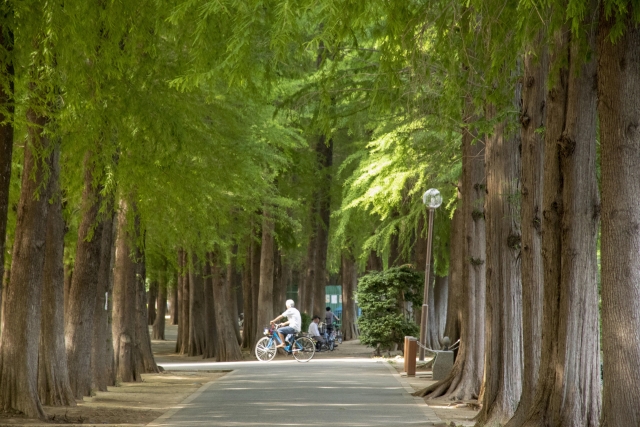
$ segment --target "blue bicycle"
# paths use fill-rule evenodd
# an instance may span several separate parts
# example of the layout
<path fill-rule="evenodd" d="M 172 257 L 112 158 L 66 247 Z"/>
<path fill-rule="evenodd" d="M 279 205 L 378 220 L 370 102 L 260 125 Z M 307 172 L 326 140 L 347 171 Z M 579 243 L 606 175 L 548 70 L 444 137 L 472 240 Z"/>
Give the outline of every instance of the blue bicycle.
<path fill-rule="evenodd" d="M 314 343 L 310 338 L 303 336 L 298 336 L 296 333 L 286 344 L 283 348 L 285 352 L 293 357 L 300 362 L 307 362 L 315 355 L 315 347 Z M 275 357 L 277 350 L 276 346 L 282 343 L 279 336 L 275 331 L 277 324 L 275 328 L 264 328 L 264 333 L 265 337 L 261 338 L 257 343 L 255 349 L 255 354 L 258 360 L 265 362 L 270 361 Z"/>

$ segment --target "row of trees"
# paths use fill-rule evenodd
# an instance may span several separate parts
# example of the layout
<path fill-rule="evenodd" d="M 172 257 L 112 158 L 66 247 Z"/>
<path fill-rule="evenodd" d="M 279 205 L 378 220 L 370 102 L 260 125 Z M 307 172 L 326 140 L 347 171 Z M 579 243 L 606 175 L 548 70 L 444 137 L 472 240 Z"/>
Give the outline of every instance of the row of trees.
<path fill-rule="evenodd" d="M 161 308 L 164 288 L 178 310 L 179 337 L 176 351 L 227 360 L 240 358 L 240 344 L 251 349 L 257 331 L 280 311 L 287 286 L 299 284 L 298 306 L 310 315 L 322 312 L 328 273 L 341 273 L 346 338 L 354 335 L 352 292 L 357 272 L 407 263 L 425 266 L 425 212 L 418 199 L 427 187 L 439 187 L 448 203 L 436 219 L 430 316 L 432 348 L 443 334 L 463 341 L 452 374 L 424 394 L 484 402 L 479 425 L 639 425 L 633 381 L 638 378 L 637 295 L 634 225 L 638 214 L 633 167 L 637 149 L 638 38 L 635 6 L 624 2 L 569 0 L 562 2 L 408 2 L 143 0 L 126 4 L 104 2 L 4 3 L 2 19 L 0 214 L 4 262 L 3 321 L 0 349 L 0 400 L 2 408 L 41 417 L 46 394 L 35 386 L 62 359 L 74 367 L 69 387 L 49 387 L 53 400 L 66 405 L 90 391 L 94 369 L 111 379 L 136 380 L 141 372 L 156 369 L 148 348 L 145 284 L 157 285 Z M 242 293 L 245 328 L 241 344 L 235 326 L 234 292 Z M 602 270 L 598 282 L 597 241 L 601 244 Z"/>

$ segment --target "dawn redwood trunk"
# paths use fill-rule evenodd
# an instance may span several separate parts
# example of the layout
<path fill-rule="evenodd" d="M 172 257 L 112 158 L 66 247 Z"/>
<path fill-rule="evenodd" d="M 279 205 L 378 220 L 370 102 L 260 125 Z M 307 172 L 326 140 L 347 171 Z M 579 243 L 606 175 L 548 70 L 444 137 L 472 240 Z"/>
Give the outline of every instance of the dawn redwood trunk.
<path fill-rule="evenodd" d="M 252 327 L 255 332 L 254 337 L 256 342 L 262 330 L 266 325 L 258 325 L 258 306 L 261 263 L 261 232 L 255 235 L 251 240 L 251 276 L 252 298 L 252 308 L 253 306 L 252 314 L 253 318 Z M 248 343 L 249 348 L 253 349 L 254 342 Z"/>
<path fill-rule="evenodd" d="M 631 17 L 608 17 L 600 10 L 598 81 L 598 104 L 602 157 L 602 341 L 604 366 L 603 373 L 603 388 L 602 427 L 640 425 L 640 392 L 637 385 L 640 381 L 640 305 L 640 263 L 638 257 L 640 246 L 638 227 L 640 220 L 640 205 L 637 198 L 640 193 L 640 174 L 638 168 L 638 161 L 640 157 L 640 135 L 638 131 L 640 88 L 640 30 Z M 626 24 L 623 34 L 613 42 L 608 37 L 618 18 Z"/>
<path fill-rule="evenodd" d="M 317 250 L 316 254 L 314 294 L 313 301 L 313 314 L 322 317 L 326 306 L 326 287 L 328 283 L 327 256 L 328 251 L 331 207 L 331 194 L 333 151 L 333 140 L 330 138 L 327 142 L 324 135 L 319 138 L 316 149 L 317 158 L 320 166 L 321 178 L 318 187 L 318 211 L 316 231 L 316 240 Z"/>
<path fill-rule="evenodd" d="M 257 324 L 260 329 L 268 326 L 270 321 L 274 319 L 273 305 L 274 253 L 274 224 L 272 216 L 265 210 L 263 218 L 260 270 L 260 277 L 257 310 Z M 260 338 L 260 336 L 256 336 L 256 340 Z M 219 325 L 218 330 L 221 330 Z"/>
<path fill-rule="evenodd" d="M 524 60 L 523 111 L 520 119 L 522 140 L 522 190 L 521 215 L 522 245 L 521 260 L 522 284 L 523 352 L 522 392 L 517 411 L 506 426 L 513 427 L 522 424 L 533 402 L 540 364 L 542 328 L 543 275 L 542 254 L 542 207 L 544 156 L 544 138 L 540 130 L 545 126 L 546 101 L 547 51 L 546 46 L 539 49 L 532 47 L 536 53 L 526 54 Z M 541 33 L 537 39 L 537 46 L 544 46 Z"/>
<path fill-rule="evenodd" d="M 136 361 L 139 371 L 143 373 L 156 373 L 160 371 L 155 361 L 151 346 L 151 342 L 147 320 L 148 321 L 146 291 L 145 287 L 146 279 L 146 257 L 143 236 L 142 245 L 137 247 L 136 256 L 136 332 L 135 337 Z M 135 225 L 137 234 L 140 235 L 140 221 L 136 211 L 136 218 Z"/>
<path fill-rule="evenodd" d="M 253 288 L 252 284 L 251 275 L 252 264 L 251 247 L 248 247 L 242 276 L 243 298 L 243 311 L 244 315 L 243 322 L 243 338 L 242 349 L 252 349 L 252 345 L 255 339 L 256 331 L 254 328 L 255 313 L 256 309 L 253 305 L 253 297 L 257 290 L 257 288 Z"/>
<path fill-rule="evenodd" d="M 178 284 L 179 288 L 178 292 L 179 300 L 179 311 L 180 317 L 178 325 L 178 335 L 176 343 L 176 352 L 180 354 L 187 354 L 189 347 L 189 334 L 190 326 L 189 319 L 190 307 L 188 271 L 187 254 L 182 248 L 178 252 Z"/>
<path fill-rule="evenodd" d="M 102 187 L 95 182 L 93 154 L 87 151 L 84 161 L 84 188 L 82 196 L 82 217 L 78 231 L 74 269 L 71 286 L 68 296 L 67 309 L 65 315 L 65 338 L 70 376 L 70 386 L 77 400 L 91 395 L 91 354 L 94 314 L 95 308 L 103 222 L 99 217 L 99 211 L 102 201 L 101 191 Z"/>
<path fill-rule="evenodd" d="M 524 426 L 575 427 L 594 427 L 600 424 L 600 350 L 599 345 L 596 243 L 600 208 L 596 178 L 596 66 L 594 49 L 595 41 L 594 14 L 587 14 L 583 23 L 587 40 L 570 40 L 569 28 L 557 32 L 554 50 L 556 57 L 550 60 L 550 70 L 555 70 L 554 63 L 569 64 L 569 68 L 563 67 L 550 80 L 555 83 L 548 93 L 546 106 L 544 191 L 543 198 L 543 230 L 544 302 L 542 348 L 539 375 L 534 403 Z M 584 46 L 591 48 L 590 62 L 584 62 Z"/>
<path fill-rule="evenodd" d="M 522 367 L 522 289 L 520 261 L 521 237 L 519 210 L 520 178 L 521 163 L 520 154 L 521 137 L 519 132 L 507 132 L 507 120 L 495 125 L 493 134 L 488 136 L 485 148 L 486 186 L 485 210 L 486 228 L 486 291 L 485 336 L 485 375 L 482 409 L 477 419 L 479 425 L 504 425 L 514 414 L 521 395 Z M 520 105 L 521 86 L 516 84 L 515 105 Z M 493 118 L 495 113 L 490 105 L 487 116 Z"/>
<path fill-rule="evenodd" d="M 237 320 L 233 318 L 233 311 L 230 306 L 231 298 L 231 286 L 232 282 L 231 273 L 232 268 L 227 268 L 226 279 L 222 273 L 223 266 L 217 265 L 217 261 L 214 257 L 210 257 L 209 261 L 211 265 L 213 280 L 213 290 L 215 309 L 215 317 L 217 336 L 217 344 L 216 353 L 218 362 L 242 360 L 242 355 L 233 324 Z"/>
<path fill-rule="evenodd" d="M 376 252 L 372 250 L 369 255 L 368 260 L 367 258 L 366 270 L 369 271 L 382 271 L 383 269 L 383 263 L 381 258 Z"/>
<path fill-rule="evenodd" d="M 313 317 L 314 284 L 316 283 L 316 272 L 317 240 L 317 231 L 316 233 L 317 223 L 316 219 L 317 211 L 316 202 L 312 200 L 311 217 L 311 235 L 309 239 L 305 261 L 305 267 L 303 279 L 299 286 L 299 306 L 298 308 L 301 313 L 306 313 Z M 263 326 L 259 325 L 258 330 Z"/>
<path fill-rule="evenodd" d="M 46 193 L 48 174 L 51 163 L 51 156 L 41 156 L 49 147 L 50 141 L 41 133 L 48 120 L 29 109 L 27 113 L 28 126 L 28 137 L 25 147 L 22 181 L 13 248 L 10 280 L 5 289 L 4 304 L 4 324 L 0 342 L 0 411 L 19 411 L 30 417 L 46 418 L 38 394 L 37 386 L 38 360 L 41 320 L 41 302 L 48 207 L 48 198 Z"/>
<path fill-rule="evenodd" d="M 196 255 L 192 255 L 189 270 L 189 300 L 190 304 L 189 309 L 189 335 L 188 356 L 195 356 L 202 355 L 205 350 L 205 329 L 204 282 L 202 274 L 202 264 Z"/>
<path fill-rule="evenodd" d="M 51 201 L 48 210 L 44 270 L 44 277 L 41 306 L 42 314 L 40 341 L 40 351 L 38 359 L 38 391 L 41 402 L 45 405 L 54 406 L 75 406 L 76 402 L 69 383 L 69 374 L 67 364 L 64 336 L 64 270 L 63 266 L 65 223 L 62 215 L 61 194 L 59 183 L 60 167 L 59 157 L 60 153 L 59 144 L 54 149 L 52 167 L 50 172 L 48 194 Z"/>
<path fill-rule="evenodd" d="M 205 337 L 205 350 L 203 354 L 204 359 L 216 357 L 217 336 L 215 316 L 215 309 L 213 289 L 213 274 L 210 261 L 209 260 L 214 254 L 207 254 L 206 262 L 204 264 L 204 307 Z"/>
<path fill-rule="evenodd" d="M 428 313 L 429 319 L 429 323 L 427 332 L 428 336 L 427 342 L 431 344 L 433 349 L 440 349 L 442 345 L 442 339 L 444 336 L 444 329 L 446 320 L 446 316 L 448 293 L 448 277 L 435 276 L 434 285 L 429 294 L 429 309 Z"/>
<path fill-rule="evenodd" d="M 178 325 L 180 306 L 179 308 L 178 287 L 178 282 L 177 275 L 175 275 L 174 280 L 170 289 L 169 292 L 170 309 L 171 325 Z"/>
<path fill-rule="evenodd" d="M 9 84 L 6 92 L 4 87 L 0 88 L 0 103 L 6 110 L 9 117 L 0 113 L 0 313 L 2 310 L 2 292 L 5 274 L 4 275 L 6 232 L 11 172 L 13 148 L 14 131 L 13 124 L 11 117 L 14 112 L 13 96 L 14 88 L 14 67 L 11 59 L 7 59 L 4 65 L 4 74 L 8 78 Z M 11 30 L 9 31 L 0 31 L 0 45 L 5 52 L 8 58 L 11 58 L 13 47 L 13 34 Z"/>
<path fill-rule="evenodd" d="M 241 346 L 242 342 L 242 337 L 238 320 L 239 320 L 239 307 L 241 303 L 238 297 L 238 288 L 240 285 L 240 277 L 235 270 L 233 262 L 234 257 L 227 267 L 227 279 L 229 283 L 227 285 L 229 292 L 229 307 L 231 308 L 230 313 L 233 327 L 235 332 L 238 345 Z"/>
<path fill-rule="evenodd" d="M 153 325 L 155 321 L 156 317 L 156 306 L 158 295 L 158 280 L 152 280 L 149 285 L 149 289 L 147 293 L 147 317 L 148 317 L 147 321 L 149 326 Z"/>
<path fill-rule="evenodd" d="M 167 270 L 166 263 L 163 263 L 160 271 L 158 277 L 157 313 L 152 328 L 152 340 L 165 340 L 165 328 L 167 301 L 168 284 L 167 283 Z"/>
<path fill-rule="evenodd" d="M 460 195 L 458 190 L 458 203 L 453 215 L 451 222 L 450 242 L 450 264 L 448 280 L 447 314 L 444 335 L 448 337 L 453 345 L 460 337 L 460 327 L 462 320 L 462 272 L 464 264 L 463 253 L 464 238 L 462 218 L 460 199 Z"/>
<path fill-rule="evenodd" d="M 442 380 L 415 393 L 419 396 L 427 396 L 434 398 L 443 396 L 451 400 L 478 400 L 484 372 L 484 356 L 485 286 L 486 248 L 484 202 L 486 186 L 485 179 L 484 142 L 478 138 L 472 128 L 466 126 L 462 131 L 462 158 L 461 217 L 464 247 L 459 255 L 463 260 L 461 297 L 460 301 L 462 317 L 460 332 L 461 342 L 454 365 L 449 375 Z M 471 103 L 468 98 L 466 105 L 465 124 L 472 127 L 477 119 L 473 112 Z"/>
<path fill-rule="evenodd" d="M 274 274 L 274 296 L 273 300 L 274 304 L 274 313 L 279 312 L 285 305 L 286 299 L 286 293 L 288 282 L 288 275 L 290 272 L 290 267 L 283 261 L 280 250 L 277 250 L 275 255 Z"/>
<path fill-rule="evenodd" d="M 113 280 L 112 264 L 114 252 L 114 206 L 113 196 L 110 197 L 103 223 L 97 286 L 97 293 L 94 316 L 93 332 L 91 354 L 92 390 L 107 391 L 107 387 L 115 384 L 113 339 L 111 331 L 111 319 Z"/>
<path fill-rule="evenodd" d="M 357 268 L 355 261 L 350 253 L 343 251 L 341 262 L 342 307 L 343 308 L 341 318 L 342 326 L 343 340 L 347 341 L 358 338 L 359 334 L 357 326 L 357 316 L 354 295 L 357 288 Z"/>

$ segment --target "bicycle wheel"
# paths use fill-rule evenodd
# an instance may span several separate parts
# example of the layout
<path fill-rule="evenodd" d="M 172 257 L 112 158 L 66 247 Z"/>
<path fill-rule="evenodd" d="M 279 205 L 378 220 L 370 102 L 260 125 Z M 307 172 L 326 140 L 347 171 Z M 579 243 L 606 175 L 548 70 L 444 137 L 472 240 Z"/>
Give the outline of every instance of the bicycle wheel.
<path fill-rule="evenodd" d="M 292 351 L 294 358 L 300 362 L 306 362 L 310 360 L 314 356 L 315 352 L 315 346 L 313 342 L 310 338 L 306 337 L 300 337 L 294 342 Z"/>
<path fill-rule="evenodd" d="M 276 346 L 274 340 L 268 337 L 262 337 L 257 343 L 255 349 L 255 354 L 258 360 L 264 362 L 271 361 L 275 357 L 276 353 Z"/>
<path fill-rule="evenodd" d="M 335 342 L 334 341 L 330 341 L 329 344 L 329 350 L 332 351 L 333 351 L 335 346 Z"/>
<path fill-rule="evenodd" d="M 341 331 L 338 331 L 336 338 L 336 340 L 338 344 L 342 344 L 342 342 L 343 340 Z"/>

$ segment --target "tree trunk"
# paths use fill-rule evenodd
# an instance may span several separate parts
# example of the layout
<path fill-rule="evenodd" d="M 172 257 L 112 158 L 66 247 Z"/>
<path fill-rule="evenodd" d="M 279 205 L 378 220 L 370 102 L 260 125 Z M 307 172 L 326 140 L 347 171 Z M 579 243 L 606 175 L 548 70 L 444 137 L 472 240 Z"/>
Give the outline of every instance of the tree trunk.
<path fill-rule="evenodd" d="M 205 332 L 205 351 L 203 355 L 204 359 L 216 357 L 217 337 L 215 314 L 215 309 L 213 285 L 213 273 L 211 265 L 209 261 L 214 254 L 208 254 L 204 267 L 204 310 Z"/>
<path fill-rule="evenodd" d="M 189 337 L 188 356 L 194 356 L 203 355 L 205 348 L 205 330 L 204 283 L 202 275 L 202 264 L 196 256 L 192 254 L 191 259 L 191 264 L 189 270 L 189 326 Z"/>
<path fill-rule="evenodd" d="M 231 301 L 232 267 L 227 267 L 226 279 L 221 274 L 222 268 L 217 263 L 213 256 L 209 260 L 212 266 L 213 278 L 213 289 L 215 309 L 215 315 L 217 335 L 217 361 L 220 362 L 243 360 L 233 323 L 237 320 L 233 318 L 233 311 L 230 306 Z"/>
<path fill-rule="evenodd" d="M 448 277 L 435 276 L 434 285 L 432 290 L 429 294 L 429 309 L 428 314 L 429 318 L 428 337 L 427 341 L 432 349 L 440 349 L 442 346 L 442 341 L 445 326 L 447 305 L 448 293 Z"/>
<path fill-rule="evenodd" d="M 178 287 L 178 279 L 177 275 L 174 275 L 174 280 L 170 289 L 170 299 L 171 311 L 170 309 L 171 323 L 173 325 L 178 325 L 180 308 L 179 306 Z"/>
<path fill-rule="evenodd" d="M 262 239 L 260 269 L 260 277 L 257 316 L 257 324 L 261 327 L 267 326 L 274 317 L 273 306 L 273 288 L 274 246 L 274 235 L 273 237 L 274 223 L 272 217 L 265 209 L 262 228 Z M 256 335 L 256 339 L 261 338 Z"/>
<path fill-rule="evenodd" d="M 380 258 L 376 252 L 372 250 L 369 255 L 369 256 L 367 260 L 366 270 L 369 271 L 382 271 L 383 269 L 382 259 Z"/>
<path fill-rule="evenodd" d="M 542 47 L 537 55 L 531 54 L 525 55 L 524 63 L 523 112 L 521 117 L 522 153 L 522 193 L 521 216 L 522 240 L 521 266 L 522 274 L 523 355 L 522 395 L 516 413 L 506 426 L 515 427 L 522 424 L 533 402 L 540 364 L 542 329 L 543 273 L 542 256 L 542 205 L 544 158 L 544 137 L 539 131 L 545 126 L 546 80 L 548 66 L 547 49 Z M 536 46 L 543 46 L 542 33 L 537 38 Z"/>
<path fill-rule="evenodd" d="M 158 281 L 157 312 L 152 329 L 152 340 L 165 340 L 165 321 L 167 302 L 168 283 L 167 282 L 167 270 L 166 261 L 163 261 L 163 264 L 159 272 Z"/>
<path fill-rule="evenodd" d="M 238 308 L 239 304 L 238 297 L 239 277 L 233 265 L 233 257 L 232 259 L 227 267 L 227 275 L 229 298 L 228 304 L 231 309 L 230 311 L 230 315 L 238 346 L 242 345 L 242 339 L 239 322 L 239 313 Z M 234 251 L 234 259 L 235 257 L 235 249 Z"/>
<path fill-rule="evenodd" d="M 115 385 L 113 338 L 111 332 L 111 316 L 110 303 L 113 286 L 113 274 L 112 270 L 114 233 L 114 224 L 113 201 L 108 204 L 106 217 L 103 221 L 103 227 L 101 240 L 100 259 L 98 274 L 96 303 L 95 307 L 91 356 L 92 378 L 92 390 L 107 391 L 107 387 Z"/>
<path fill-rule="evenodd" d="M 189 283 L 188 276 L 187 255 L 185 250 L 178 250 L 178 265 L 179 275 L 178 284 L 179 288 L 178 292 L 179 298 L 179 306 L 180 318 L 178 326 L 178 335 L 176 343 L 176 352 L 182 354 L 187 354 L 189 349 L 190 313 Z"/>
<path fill-rule="evenodd" d="M 274 296 L 273 301 L 274 309 L 274 313 L 280 312 L 285 305 L 286 300 L 287 278 L 287 271 L 286 273 L 287 266 L 283 262 L 280 250 L 277 250 L 275 255 L 274 272 Z"/>
<path fill-rule="evenodd" d="M 599 214 L 599 204 L 596 177 L 596 64 L 594 55 L 589 62 L 583 62 L 584 40 L 569 40 L 569 28 L 558 33 L 555 47 L 556 59 L 550 61 L 551 67 L 557 63 L 570 64 L 568 68 L 560 68 L 560 75 L 550 80 L 557 84 L 548 93 L 545 133 L 545 157 L 543 211 L 543 233 L 544 299 L 542 350 L 539 375 L 534 403 L 524 426 L 592 427 L 599 425 L 600 407 L 600 351 L 599 346 L 596 243 Z M 588 46 L 594 47 L 594 31 L 586 31 Z M 588 29 L 594 16 L 588 13 L 584 28 Z"/>
<path fill-rule="evenodd" d="M 147 293 L 147 318 L 148 316 L 147 322 L 149 326 L 153 325 L 155 321 L 156 317 L 156 305 L 158 297 L 158 280 L 152 280 L 149 285 L 149 290 Z"/>
<path fill-rule="evenodd" d="M 38 394 L 37 385 L 38 363 L 41 317 L 41 302 L 46 233 L 46 220 L 48 212 L 48 197 L 40 189 L 47 188 L 46 181 L 51 161 L 50 156 L 39 157 L 41 153 L 49 148 L 49 141 L 41 132 L 47 120 L 30 109 L 27 112 L 27 119 L 30 124 L 28 141 L 25 147 L 22 182 L 13 249 L 10 281 L 5 289 L 4 310 L 4 324 L 0 344 L 0 411 L 19 411 L 30 417 L 46 418 Z"/>
<path fill-rule="evenodd" d="M 13 101 L 14 91 L 14 67 L 11 60 L 6 60 L 5 65 L 4 74 L 8 79 L 8 91 L 3 90 L 6 88 L 0 88 L 0 105 L 7 109 L 8 117 L 0 113 L 0 319 L 1 317 L 4 277 L 6 232 L 12 162 L 14 131 L 12 117 L 15 109 Z M 10 59 L 11 58 L 13 49 L 13 32 L 10 30 L 6 32 L 0 30 L 0 45 Z M 2 326 L 0 322 L 0 331 Z"/>
<path fill-rule="evenodd" d="M 640 96 L 640 56 L 640 31 L 631 17 L 620 18 L 626 25 L 624 34 L 614 43 L 608 38 L 617 17 L 607 17 L 601 8 L 600 15 L 598 80 L 599 102 L 598 108 L 600 123 L 602 155 L 602 333 L 604 372 L 602 427 L 629 425 L 640 425 L 640 393 L 636 386 L 640 380 L 640 336 L 640 317 L 638 305 L 640 298 L 640 269 L 638 265 L 639 245 L 637 227 L 640 210 L 637 197 L 640 192 L 640 178 L 637 166 L 640 150 L 640 138 L 637 131 L 638 103 Z"/>
<path fill-rule="evenodd" d="M 522 367 L 522 290 L 520 260 L 521 237 L 518 196 L 520 192 L 520 149 L 521 139 L 519 133 L 507 134 L 507 122 L 496 125 L 493 135 L 488 137 L 485 147 L 485 157 L 487 192 L 485 203 L 486 233 L 486 308 L 485 331 L 485 374 L 483 404 L 477 421 L 481 425 L 504 425 L 514 414 L 521 395 Z M 521 86 L 517 83 L 515 105 L 520 106 Z M 496 116 L 489 106 L 489 119 Z"/>
<path fill-rule="evenodd" d="M 261 239 L 257 240 L 258 235 L 251 239 L 251 270 L 252 304 L 253 309 L 252 314 L 252 327 L 255 332 L 254 339 L 257 341 L 261 336 L 260 332 L 265 325 L 260 325 L 258 322 L 258 310 L 259 290 L 261 266 Z M 253 349 L 254 342 L 248 343 L 249 348 Z"/>
<path fill-rule="evenodd" d="M 41 306 L 42 314 L 40 342 L 40 352 L 38 360 L 38 393 L 42 403 L 51 406 L 75 406 L 76 404 L 69 382 L 69 374 L 67 366 L 64 337 L 64 270 L 63 266 L 65 223 L 62 215 L 61 194 L 59 183 L 60 167 L 60 150 L 58 144 L 53 151 L 53 162 L 49 178 L 49 187 L 47 191 L 51 200 L 48 210 L 44 270 L 44 277 Z"/>
<path fill-rule="evenodd" d="M 82 219 L 79 226 L 75 261 L 65 321 L 65 337 L 68 363 L 70 374 L 70 385 L 76 399 L 91 395 L 91 352 L 96 295 L 103 223 L 98 217 L 99 210 L 102 202 L 101 186 L 95 185 L 92 154 L 88 152 L 85 157 L 84 164 L 85 171 L 84 178 L 84 187 L 82 199 Z"/>
<path fill-rule="evenodd" d="M 314 292 L 314 286 L 316 282 L 316 270 L 317 244 L 317 222 L 315 218 L 317 214 L 315 204 L 313 201 L 312 210 L 311 214 L 312 232 L 307 249 L 306 259 L 305 257 L 306 266 L 304 278 L 300 285 L 299 294 L 300 295 L 299 302 L 299 312 L 313 316 Z"/>
<path fill-rule="evenodd" d="M 353 256 L 349 253 L 343 251 L 341 262 L 342 305 L 343 309 L 341 318 L 342 324 L 343 340 L 347 341 L 357 339 L 359 335 L 357 324 L 357 316 L 354 295 L 357 288 L 357 268 Z"/>
<path fill-rule="evenodd" d="M 137 298 L 136 294 L 137 288 L 136 278 L 137 266 L 132 256 L 130 247 L 135 244 L 136 236 L 129 233 L 127 224 L 130 206 L 123 198 L 120 202 L 118 217 L 118 227 L 116 243 L 116 257 L 114 269 L 113 302 L 113 323 L 112 330 L 114 347 L 115 369 L 117 380 L 123 382 L 141 381 L 141 373 L 136 362 L 136 350 L 135 346 L 136 332 Z"/>
<path fill-rule="evenodd" d="M 450 247 L 450 264 L 448 280 L 447 314 L 444 335 L 449 337 L 451 344 L 455 343 L 460 337 L 460 329 L 463 316 L 462 311 L 462 303 L 463 299 L 462 290 L 462 271 L 465 265 L 464 258 L 464 225 L 462 221 L 461 205 L 459 201 L 451 220 Z M 460 200 L 460 195 L 458 190 L 458 200 Z"/>
<path fill-rule="evenodd" d="M 477 119 L 473 112 L 471 101 L 467 99 L 466 103 L 465 122 L 468 126 L 462 130 L 462 200 L 461 219 L 464 244 L 462 258 L 464 262 L 461 297 L 462 317 L 460 333 L 461 342 L 454 365 L 449 375 L 444 379 L 415 393 L 419 396 L 428 396 L 434 398 L 442 396 L 451 400 L 474 400 L 478 398 L 483 379 L 484 367 L 484 336 L 482 332 L 485 320 L 485 272 L 486 250 L 484 205 L 485 185 L 484 143 L 476 137 L 475 132 L 471 128 Z"/>
<path fill-rule="evenodd" d="M 244 299 L 243 314 L 244 312 L 243 323 L 243 339 L 242 348 L 252 350 L 252 345 L 255 341 L 256 331 L 254 328 L 255 313 L 256 309 L 253 305 L 254 295 L 257 289 L 252 287 L 251 273 L 252 265 L 251 261 L 252 257 L 251 252 L 251 245 L 247 250 L 246 260 L 243 272 L 242 282 Z"/>
<path fill-rule="evenodd" d="M 155 373 L 159 372 L 159 368 L 155 362 L 151 346 L 151 340 L 148 325 L 147 303 L 145 286 L 146 280 L 146 264 L 144 242 L 144 237 L 142 240 L 142 247 L 138 247 L 136 253 L 136 299 L 137 303 L 136 312 L 136 331 L 135 338 L 136 360 L 139 372 L 144 373 Z M 137 232 L 140 236 L 140 221 L 136 211 L 136 220 L 135 224 Z"/>

